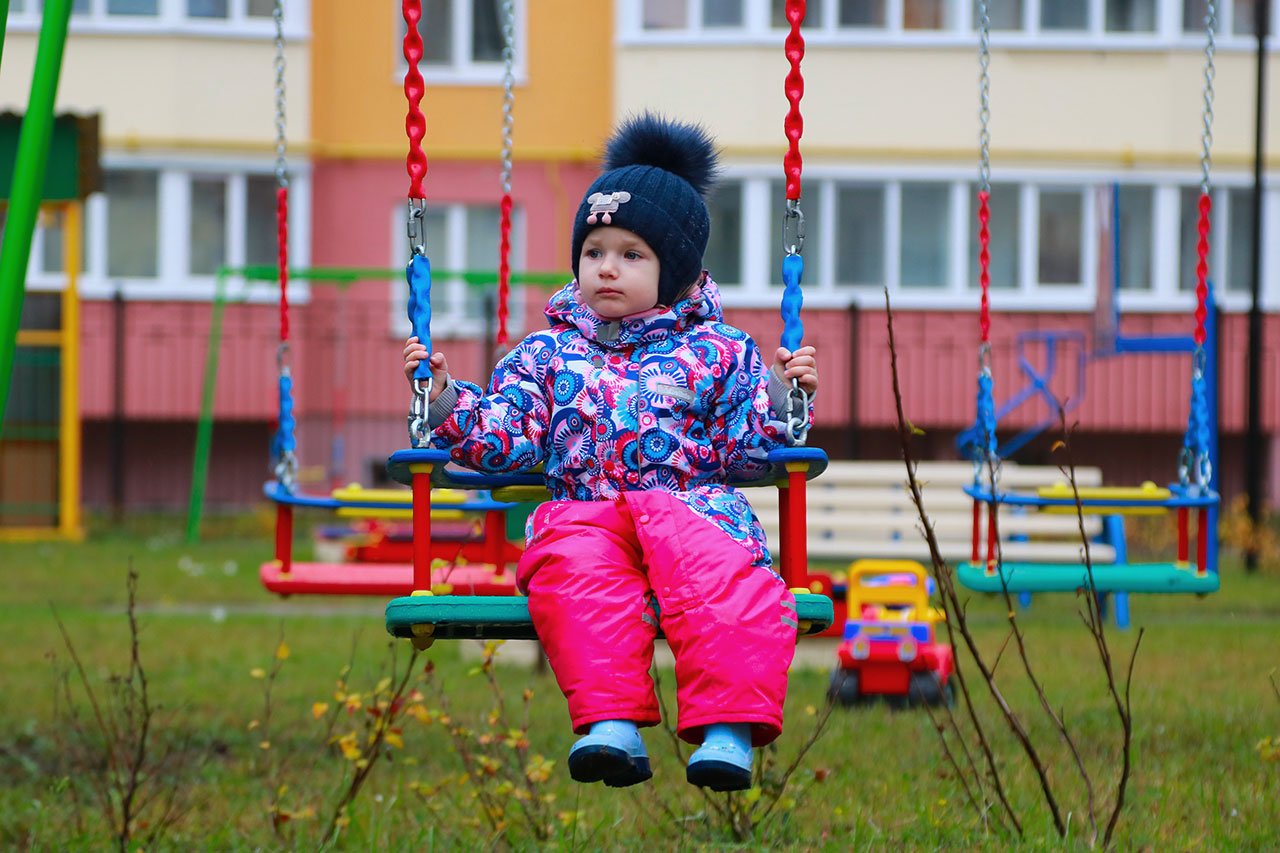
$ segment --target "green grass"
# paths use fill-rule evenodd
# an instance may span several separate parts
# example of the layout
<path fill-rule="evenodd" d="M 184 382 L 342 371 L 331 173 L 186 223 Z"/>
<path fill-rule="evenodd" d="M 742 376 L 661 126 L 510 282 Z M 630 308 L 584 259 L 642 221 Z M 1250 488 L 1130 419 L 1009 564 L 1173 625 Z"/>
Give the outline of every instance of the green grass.
<path fill-rule="evenodd" d="M 260 731 L 249 728 L 263 713 L 262 681 L 251 676 L 253 668 L 269 669 L 282 634 L 290 652 L 274 685 L 272 759 L 294 767 L 317 764 L 314 773 L 291 777 L 291 795 L 326 812 L 350 764 L 326 749 L 311 710 L 314 701 L 334 702 L 335 681 L 350 658 L 352 687 L 372 688 L 389 655 L 379 599 L 275 599 L 258 588 L 257 565 L 269 556 L 270 536 L 260 518 L 212 521 L 202 545 L 183 545 L 178 520 L 133 519 L 128 530 L 96 533 L 82 544 L 0 544 L 6 590 L 0 601 L 4 701 L 0 702 L 0 846 L 55 849 L 107 847 L 111 835 L 89 804 L 72 798 L 72 785 L 99 771 L 69 758 L 70 731 L 55 718 L 56 669 L 68 661 L 53 613 L 62 618 L 100 698 L 107 695 L 106 677 L 127 667 L 126 576 L 131 564 L 137 572 L 142 658 L 159 711 L 158 736 L 183 735 L 192 768 L 178 783 L 192 806 L 165 839 L 170 847 L 280 848 L 266 817 L 270 797 Z M 1280 643 L 1280 566 L 1250 576 L 1228 561 L 1221 592 L 1211 597 L 1134 596 L 1132 631 L 1109 633 L 1117 660 L 1126 660 L 1140 625 L 1145 631 L 1133 681 L 1134 764 L 1127 805 L 1115 839 L 1121 848 L 1271 848 L 1280 822 L 1280 763 L 1264 761 L 1255 747 L 1263 737 L 1280 735 L 1280 703 L 1270 681 Z M 943 758 L 926 714 L 873 708 L 837 712 L 793 779 L 795 796 L 750 844 L 809 849 L 1004 847 L 1008 842 L 981 829 Z M 580 812 L 576 827 L 558 827 L 554 843 L 564 848 L 733 847 L 732 837 L 684 777 L 667 737 L 655 729 L 647 737 L 656 772 L 652 783 L 621 791 L 572 784 L 562 762 L 573 737 L 552 676 L 513 661 L 497 670 L 508 701 L 518 707 L 522 690 L 531 689 L 531 750 L 557 762 L 545 787 L 556 796 L 551 812 Z M 392 763 L 379 765 L 353 807 L 344 845 L 352 848 L 453 849 L 493 844 L 467 786 L 447 785 L 424 801 L 410 786 L 457 778 L 461 761 L 441 727 L 408 723 Z M 1080 624 L 1072 595 L 1042 596 L 1018 615 L 1052 706 L 1062 709 L 1093 777 L 1104 819 L 1117 770 L 1118 728 L 1089 638 Z M 1062 748 L 1011 653 L 1005 653 L 999 679 L 1045 757 L 1072 825 L 1072 845 L 1084 846 L 1084 796 Z M 814 727 L 834 655 L 831 642 L 806 643 L 791 680 L 787 727 L 773 760 L 788 764 Z M 984 702 L 1010 798 L 1024 821 L 1026 848 L 1061 848 L 1032 773 Z M 455 719 L 481 730 L 495 702 L 464 643 L 440 643 L 430 651 Z M 985 649 L 992 654 L 1005 637 L 1003 606 L 974 594 L 969 617 Z M 295 846 L 315 848 L 318 819 L 298 824 Z M 517 823 L 504 840 L 517 848 L 537 845 Z"/>

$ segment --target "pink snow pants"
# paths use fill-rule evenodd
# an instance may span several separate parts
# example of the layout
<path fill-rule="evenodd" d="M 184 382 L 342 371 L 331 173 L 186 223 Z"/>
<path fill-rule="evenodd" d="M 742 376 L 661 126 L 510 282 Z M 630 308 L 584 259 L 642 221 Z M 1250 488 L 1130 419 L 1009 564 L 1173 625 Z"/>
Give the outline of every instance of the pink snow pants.
<path fill-rule="evenodd" d="M 652 601 L 660 606 L 661 626 L 675 658 L 679 737 L 693 744 L 702 742 L 703 727 L 712 723 L 751 723 L 754 746 L 771 743 L 781 732 L 788 671 L 795 649 L 797 626 L 794 598 L 774 572 L 752 565 L 749 551 L 667 492 L 652 490 L 627 492 L 617 502 L 553 501 L 538 508 L 533 519 L 533 533 L 517 568 L 518 587 L 528 595 L 532 620 L 566 700 L 575 733 L 585 734 L 592 723 L 611 719 L 630 720 L 641 726 L 655 726 L 661 719 L 650 671 L 658 622 Z"/>

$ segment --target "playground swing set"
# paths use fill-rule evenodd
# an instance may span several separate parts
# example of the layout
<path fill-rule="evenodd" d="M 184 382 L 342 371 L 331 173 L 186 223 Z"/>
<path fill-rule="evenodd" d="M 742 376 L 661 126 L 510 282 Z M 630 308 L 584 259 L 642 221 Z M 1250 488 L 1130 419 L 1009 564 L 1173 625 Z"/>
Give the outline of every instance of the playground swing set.
<path fill-rule="evenodd" d="M 355 484 L 333 489 L 329 494 L 309 494 L 299 485 L 296 427 L 292 375 L 288 364 L 289 332 L 288 283 L 291 277 L 348 284 L 364 279 L 395 278 L 398 270 L 327 268 L 312 270 L 288 269 L 288 188 L 283 119 L 283 81 L 278 69 L 283 61 L 282 17 L 278 0 L 275 18 L 277 29 L 277 213 L 278 267 L 229 271 L 248 279 L 279 280 L 280 331 L 277 351 L 279 416 L 271 450 L 275 478 L 264 485 L 264 494 L 275 506 L 275 558 L 259 567 L 263 587 L 278 594 L 361 595 L 394 596 L 416 590 L 414 574 L 408 560 L 415 547 L 400 535 L 396 522 L 411 516 L 410 494 L 401 490 L 367 489 Z M 435 496 L 436 535 L 426 540 L 428 559 L 443 567 L 434 590 L 470 595 L 514 594 L 514 574 L 510 570 L 521 550 L 507 539 L 506 517 L 516 504 L 495 500 L 485 491 L 464 491 L 440 490 Z M 293 559 L 293 516 L 295 508 L 328 510 L 341 519 L 356 520 L 355 538 L 344 549 L 350 562 L 301 562 Z M 510 20 L 503 32 L 509 44 L 505 52 L 507 101 L 504 122 L 503 189 L 496 345 L 506 346 L 510 273 L 510 104 L 513 82 Z M 473 284 L 488 283 L 489 276 L 477 273 L 446 273 Z M 207 429 L 197 447 L 197 470 L 207 463 Z M 548 274 L 526 274 L 519 280 L 543 283 L 560 280 Z M 216 338 L 211 334 L 210 364 L 216 360 Z M 206 400 L 212 386 L 206 370 Z"/>
<path fill-rule="evenodd" d="M 980 315 L 979 367 L 975 425 L 964 435 L 974 467 L 973 482 L 964 489 L 973 500 L 971 559 L 956 568 L 962 584 L 977 591 L 1028 594 L 1035 592 L 1089 590 L 1102 595 L 1115 594 L 1117 624 L 1128 625 L 1128 593 L 1208 593 L 1218 590 L 1216 518 L 1219 500 L 1215 486 L 1216 420 L 1210 401 L 1216 397 L 1214 307 L 1208 268 L 1210 220 L 1210 166 L 1216 13 L 1212 0 L 1207 3 L 1200 194 L 1198 203 L 1195 325 L 1191 339 L 1127 338 L 1118 334 L 1118 304 L 1113 294 L 1103 330 L 1109 354 L 1190 351 L 1193 356 L 1188 424 L 1177 463 L 1177 482 L 1165 489 L 1152 486 L 1075 489 L 1064 483 L 1029 493 L 1006 491 L 999 488 L 999 466 L 1003 454 L 997 448 L 990 337 L 989 205 L 991 192 L 989 145 L 989 20 L 981 3 L 980 48 L 981 85 L 980 182 L 978 191 Z M 1107 516 L 1175 514 L 1177 533 L 1177 558 L 1168 562 L 1131 562 L 1120 548 L 1113 563 L 1093 565 L 1086 552 L 1078 563 L 1060 564 L 1005 562 L 999 554 L 998 515 L 1001 506 L 1046 512 L 1094 514 Z M 1112 293 L 1119 283 L 1118 192 L 1113 189 L 1109 217 L 1113 240 L 1109 252 L 1103 252 Z M 1196 556 L 1191 560 L 1191 515 L 1194 511 Z"/>

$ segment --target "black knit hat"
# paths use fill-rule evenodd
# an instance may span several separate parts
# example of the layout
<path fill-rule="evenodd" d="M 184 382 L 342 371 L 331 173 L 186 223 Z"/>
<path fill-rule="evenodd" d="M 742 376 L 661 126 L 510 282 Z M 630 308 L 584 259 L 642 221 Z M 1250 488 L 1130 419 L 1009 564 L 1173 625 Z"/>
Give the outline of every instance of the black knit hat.
<path fill-rule="evenodd" d="M 604 160 L 604 171 L 589 187 L 574 218 L 571 262 L 574 275 L 578 275 L 579 259 L 587 234 L 596 227 L 611 225 L 635 232 L 655 251 L 659 262 L 658 303 L 669 306 L 700 276 L 711 225 L 704 197 L 716 180 L 718 165 L 716 146 L 707 131 L 699 125 L 677 122 L 647 112 L 624 121 L 607 143 Z"/>

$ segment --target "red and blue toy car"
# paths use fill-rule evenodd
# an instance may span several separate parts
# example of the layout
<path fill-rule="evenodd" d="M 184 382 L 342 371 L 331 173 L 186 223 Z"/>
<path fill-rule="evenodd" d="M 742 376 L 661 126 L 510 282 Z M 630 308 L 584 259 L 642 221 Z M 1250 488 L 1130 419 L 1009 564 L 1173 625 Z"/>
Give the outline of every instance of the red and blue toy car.
<path fill-rule="evenodd" d="M 928 704 L 949 706 L 954 701 L 951 677 L 955 667 L 952 646 L 937 641 L 936 626 L 946 615 L 929 605 L 930 580 L 922 564 L 908 560 L 859 560 L 850 566 L 846 591 L 848 616 L 828 692 L 828 700 L 849 706 L 883 700 L 896 709 Z"/>

